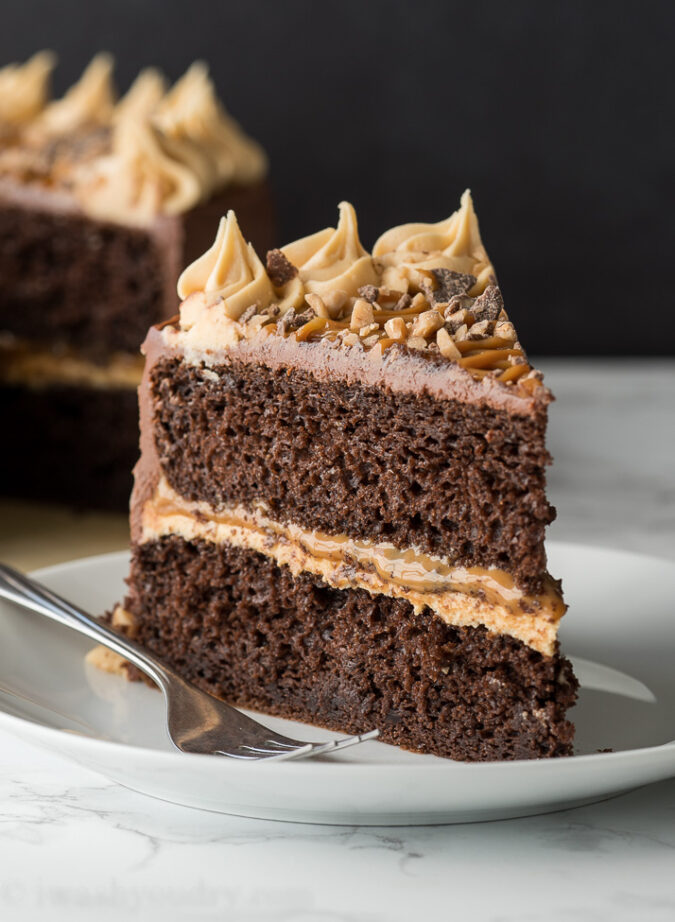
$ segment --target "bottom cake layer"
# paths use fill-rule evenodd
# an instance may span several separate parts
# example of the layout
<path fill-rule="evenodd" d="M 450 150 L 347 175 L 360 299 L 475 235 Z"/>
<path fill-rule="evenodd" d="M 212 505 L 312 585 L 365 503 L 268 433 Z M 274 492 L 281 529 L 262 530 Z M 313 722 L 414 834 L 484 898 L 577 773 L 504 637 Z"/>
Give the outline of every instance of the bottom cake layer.
<path fill-rule="evenodd" d="M 138 406 L 135 389 L 109 389 L 74 386 L 56 386 L 36 389 L 20 386 L 2 386 L 0 390 L 0 415 L 7 440 L 5 449 L 0 455 L 0 481 L 2 493 L 10 496 L 68 503 L 78 507 L 127 511 L 132 485 L 131 470 L 138 456 Z"/>
<path fill-rule="evenodd" d="M 408 602 L 361 590 L 335 590 L 309 574 L 293 578 L 290 570 L 253 551 L 171 536 L 134 547 L 129 594 L 124 606 L 131 616 L 135 638 L 205 690 L 240 706 L 351 733 L 380 728 L 382 740 L 409 749 L 464 760 L 496 760 L 571 755 L 573 727 L 564 714 L 576 698 L 577 682 L 565 658 L 543 656 L 519 641 L 478 628 L 452 628 L 427 610 L 416 616 Z"/>

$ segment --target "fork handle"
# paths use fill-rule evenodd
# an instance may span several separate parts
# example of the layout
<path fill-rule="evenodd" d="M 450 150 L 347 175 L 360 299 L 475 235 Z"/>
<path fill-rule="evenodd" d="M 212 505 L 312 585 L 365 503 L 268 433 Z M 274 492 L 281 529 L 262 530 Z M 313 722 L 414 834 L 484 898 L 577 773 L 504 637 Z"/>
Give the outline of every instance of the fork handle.
<path fill-rule="evenodd" d="M 165 691 L 170 681 L 177 677 L 171 669 L 148 654 L 135 642 L 119 634 L 93 618 L 84 611 L 61 597 L 41 584 L 7 565 L 0 563 L 0 597 L 17 605 L 37 613 L 77 631 L 98 642 L 122 656 L 143 671 Z"/>

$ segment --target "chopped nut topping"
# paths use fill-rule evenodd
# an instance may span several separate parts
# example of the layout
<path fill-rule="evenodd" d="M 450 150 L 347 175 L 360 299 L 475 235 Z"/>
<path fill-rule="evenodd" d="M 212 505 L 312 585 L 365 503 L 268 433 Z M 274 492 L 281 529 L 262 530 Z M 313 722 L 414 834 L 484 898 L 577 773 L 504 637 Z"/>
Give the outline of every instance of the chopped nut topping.
<path fill-rule="evenodd" d="M 421 337 L 413 336 L 407 340 L 406 344 L 409 348 L 420 351 L 426 350 L 428 345 L 426 339 Z"/>
<path fill-rule="evenodd" d="M 298 273 L 298 269 L 292 264 L 280 249 L 273 249 L 267 252 L 266 261 L 266 265 L 267 273 L 272 283 L 276 287 L 281 287 L 288 282 L 295 278 Z"/>
<path fill-rule="evenodd" d="M 465 324 L 463 324 L 456 329 L 452 331 L 455 342 L 459 342 L 467 339 L 468 330 L 468 326 Z"/>
<path fill-rule="evenodd" d="M 347 331 L 343 331 L 341 334 L 341 338 L 346 345 L 353 346 L 361 341 L 356 333 Z"/>
<path fill-rule="evenodd" d="M 388 319 L 384 325 L 385 333 L 391 338 L 397 341 L 404 341 L 407 337 L 408 333 L 404 319 L 400 317 Z"/>
<path fill-rule="evenodd" d="M 503 300 L 500 290 L 496 286 L 492 285 L 487 287 L 483 293 L 475 299 L 474 303 L 471 309 L 475 317 L 479 320 L 487 320 L 496 321 L 499 317 L 503 309 Z"/>
<path fill-rule="evenodd" d="M 451 336 L 445 328 L 442 328 L 437 331 L 436 340 L 440 353 L 446 358 L 451 359 L 459 359 L 462 355 L 456 346 Z"/>
<path fill-rule="evenodd" d="M 495 335 L 501 339 L 511 342 L 516 342 L 516 335 L 514 325 L 509 321 L 503 321 L 496 324 L 495 331 Z"/>
<path fill-rule="evenodd" d="M 362 298 L 356 300 L 352 312 L 350 323 L 350 329 L 355 332 L 359 331 L 364 326 L 374 323 L 374 315 L 371 303 Z"/>
<path fill-rule="evenodd" d="M 422 337 L 427 338 L 437 331 L 442 326 L 444 322 L 443 318 L 439 312 L 435 310 L 428 310 L 419 314 L 416 318 L 413 324 L 412 333 L 413 337 Z"/>
<path fill-rule="evenodd" d="M 359 335 L 361 338 L 365 338 L 376 332 L 380 329 L 378 322 L 374 322 L 364 326 L 359 329 Z"/>
<path fill-rule="evenodd" d="M 360 297 L 369 302 L 372 303 L 378 300 L 380 289 L 373 285 L 364 285 L 357 290 Z"/>
<path fill-rule="evenodd" d="M 313 293 L 305 294 L 305 300 L 316 316 L 325 318 L 329 318 L 330 314 L 324 301 L 318 294 Z"/>

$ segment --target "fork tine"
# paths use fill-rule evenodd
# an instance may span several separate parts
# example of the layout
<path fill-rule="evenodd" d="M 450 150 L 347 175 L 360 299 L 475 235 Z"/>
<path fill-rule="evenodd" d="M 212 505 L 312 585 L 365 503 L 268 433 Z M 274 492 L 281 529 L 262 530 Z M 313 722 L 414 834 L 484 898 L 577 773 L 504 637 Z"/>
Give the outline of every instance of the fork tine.
<path fill-rule="evenodd" d="M 313 757 L 330 754 L 378 737 L 379 733 L 379 729 L 375 729 L 366 733 L 324 743 L 311 744 L 311 748 L 308 753 L 305 749 L 289 752 L 284 758 L 288 760 Z M 270 757 L 276 759 L 281 757 Z"/>
<path fill-rule="evenodd" d="M 375 738 L 379 735 L 379 730 L 375 729 L 369 732 L 323 743 L 310 743 L 295 745 L 269 740 L 270 748 L 260 746 L 244 745 L 232 751 L 219 750 L 214 754 L 219 754 L 233 758 L 244 760 L 275 761 L 288 761 L 330 754 Z"/>

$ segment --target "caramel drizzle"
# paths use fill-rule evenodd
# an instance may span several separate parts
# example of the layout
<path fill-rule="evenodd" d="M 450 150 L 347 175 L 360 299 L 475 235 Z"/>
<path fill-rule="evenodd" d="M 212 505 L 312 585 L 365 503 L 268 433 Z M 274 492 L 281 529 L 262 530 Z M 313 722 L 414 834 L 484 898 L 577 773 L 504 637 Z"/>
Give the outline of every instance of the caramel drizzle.
<path fill-rule="evenodd" d="M 531 370 L 531 366 L 527 363 L 522 349 L 499 337 L 487 337 L 483 340 L 465 340 L 454 343 L 462 356 L 457 363 L 478 379 L 497 371 L 501 372 L 496 378 L 503 383 L 514 382 Z M 297 330 L 294 335 L 297 342 L 318 341 L 325 338 L 334 341 L 340 331 L 348 330 L 350 325 L 348 320 L 342 321 L 319 317 L 314 317 Z M 420 308 L 410 308 L 400 311 L 374 311 L 375 322 L 401 316 L 413 316 L 420 313 Z M 384 334 L 371 348 L 379 347 L 381 354 L 398 341 Z M 522 359 L 520 363 L 514 364 L 508 360 L 514 358 Z M 286 332 L 284 339 L 292 334 Z"/>
<path fill-rule="evenodd" d="M 195 518 L 205 525 L 224 526 L 262 535 L 266 540 L 296 545 L 313 558 L 329 560 L 336 564 L 336 572 L 373 571 L 384 581 L 403 591 L 438 596 L 448 592 L 476 596 L 491 605 L 499 606 L 515 617 L 534 612 L 552 622 L 557 622 L 566 610 L 556 584 L 549 575 L 545 576 L 544 591 L 538 595 L 527 594 L 517 587 L 511 575 L 496 568 L 457 566 L 448 561 L 411 548 L 402 551 L 392 545 L 353 539 L 345 535 L 334 535 L 316 531 L 308 531 L 295 524 L 282 525 L 259 512 L 250 513 L 239 508 L 217 512 L 200 503 L 187 503 L 164 484 L 164 495 L 156 495 L 146 510 L 158 521 L 170 521 L 175 517 Z"/>

